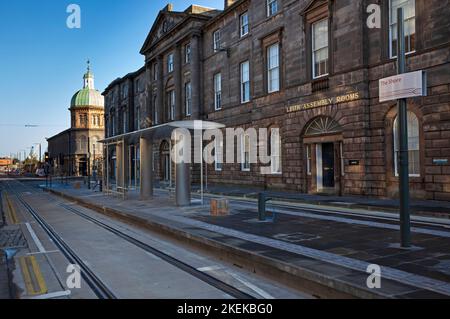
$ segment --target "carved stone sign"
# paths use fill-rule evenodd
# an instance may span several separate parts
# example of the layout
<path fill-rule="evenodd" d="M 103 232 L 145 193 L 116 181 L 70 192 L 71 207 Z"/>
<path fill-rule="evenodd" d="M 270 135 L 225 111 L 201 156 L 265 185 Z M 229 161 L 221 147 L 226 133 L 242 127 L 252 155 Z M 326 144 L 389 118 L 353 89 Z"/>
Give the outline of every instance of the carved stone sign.
<path fill-rule="evenodd" d="M 359 92 L 353 92 L 353 93 L 327 98 L 310 102 L 301 104 L 298 104 L 286 107 L 286 112 L 291 113 L 305 110 L 320 107 L 336 104 L 346 103 L 360 99 L 360 95 Z"/>

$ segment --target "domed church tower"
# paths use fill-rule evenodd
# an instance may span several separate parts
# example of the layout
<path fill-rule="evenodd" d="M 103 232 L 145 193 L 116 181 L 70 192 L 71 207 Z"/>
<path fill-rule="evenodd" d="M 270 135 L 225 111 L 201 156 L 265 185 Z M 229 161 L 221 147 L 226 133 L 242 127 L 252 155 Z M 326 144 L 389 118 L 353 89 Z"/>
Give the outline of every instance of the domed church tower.
<path fill-rule="evenodd" d="M 94 128 L 98 129 L 99 128 L 103 129 L 104 125 L 103 121 L 104 109 L 104 98 L 99 91 L 95 90 L 94 81 L 94 75 L 91 71 L 90 66 L 90 61 L 88 61 L 87 71 L 83 77 L 84 82 L 83 89 L 75 93 L 71 100 L 71 104 L 70 108 L 71 114 L 71 128 Z"/>
<path fill-rule="evenodd" d="M 87 70 L 83 77 L 83 88 L 74 94 L 71 100 L 69 110 L 71 114 L 71 126 L 68 130 L 64 131 L 53 137 L 48 139 L 50 156 L 58 169 L 60 174 L 66 174 L 72 176 L 85 176 L 93 171 L 101 161 L 103 151 L 103 147 L 98 141 L 104 139 L 104 98 L 100 92 L 95 89 L 94 82 L 94 75 L 91 70 L 90 62 L 88 60 L 87 65 Z"/>

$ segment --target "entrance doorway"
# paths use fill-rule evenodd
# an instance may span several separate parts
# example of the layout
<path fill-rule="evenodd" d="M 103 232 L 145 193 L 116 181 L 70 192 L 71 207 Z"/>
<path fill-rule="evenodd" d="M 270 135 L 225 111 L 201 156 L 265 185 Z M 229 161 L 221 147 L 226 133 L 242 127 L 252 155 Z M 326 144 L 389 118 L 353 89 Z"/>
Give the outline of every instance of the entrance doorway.
<path fill-rule="evenodd" d="M 335 170 L 334 147 L 334 143 L 324 143 L 322 144 L 317 144 L 317 179 L 318 191 L 323 190 L 332 189 L 334 192 L 335 182 Z"/>
<path fill-rule="evenodd" d="M 342 143 L 343 139 L 342 132 L 342 128 L 337 121 L 329 117 L 324 116 L 320 116 L 311 121 L 306 128 L 303 138 L 303 142 L 305 146 L 306 173 L 307 191 L 311 193 L 320 193 L 337 195 L 341 194 L 344 174 L 344 166 L 342 150 Z"/>
<path fill-rule="evenodd" d="M 171 165 L 170 150 L 170 146 L 168 142 L 167 141 L 163 141 L 160 147 L 160 180 L 165 183 L 166 183 L 170 182 L 171 178 Z"/>

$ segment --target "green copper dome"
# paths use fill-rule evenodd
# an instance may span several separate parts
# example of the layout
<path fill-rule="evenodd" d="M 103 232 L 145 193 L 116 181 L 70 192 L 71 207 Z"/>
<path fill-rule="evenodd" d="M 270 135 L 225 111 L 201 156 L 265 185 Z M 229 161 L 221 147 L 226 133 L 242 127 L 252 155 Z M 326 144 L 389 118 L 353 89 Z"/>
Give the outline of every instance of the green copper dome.
<path fill-rule="evenodd" d="M 96 89 L 83 88 L 83 89 L 77 92 L 72 98 L 71 103 L 71 107 L 93 106 L 104 107 L 104 98 L 99 91 L 95 90 Z"/>
<path fill-rule="evenodd" d="M 97 107 L 104 107 L 104 98 L 99 91 L 95 90 L 94 83 L 94 75 L 90 69 L 90 63 L 88 60 L 88 67 L 86 72 L 83 77 L 84 83 L 83 88 L 79 91 L 72 97 L 71 104 L 71 108 L 78 107 L 92 106 Z"/>

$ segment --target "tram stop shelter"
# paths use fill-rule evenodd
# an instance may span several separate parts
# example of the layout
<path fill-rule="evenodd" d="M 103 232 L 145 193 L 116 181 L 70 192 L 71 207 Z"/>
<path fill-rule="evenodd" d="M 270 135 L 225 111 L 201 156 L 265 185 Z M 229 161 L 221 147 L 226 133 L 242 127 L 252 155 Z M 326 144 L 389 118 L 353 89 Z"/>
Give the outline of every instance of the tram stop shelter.
<path fill-rule="evenodd" d="M 162 124 L 132 132 L 107 138 L 98 142 L 104 144 L 104 169 L 103 178 L 104 192 L 120 194 L 125 195 L 128 190 L 126 179 L 127 146 L 139 143 L 139 159 L 140 163 L 139 194 L 141 200 L 147 200 L 153 198 L 154 188 L 153 155 L 153 146 L 156 141 L 165 138 L 170 138 L 170 141 L 175 141 L 179 147 L 190 147 L 186 140 L 178 134 L 172 134 L 180 131 L 189 132 L 192 137 L 188 143 L 194 143 L 193 138 L 198 137 L 197 145 L 201 145 L 198 150 L 199 154 L 192 154 L 201 161 L 200 183 L 201 185 L 201 200 L 203 205 L 204 185 L 203 132 L 206 130 L 223 129 L 225 125 L 213 122 L 196 120 L 194 121 L 178 121 Z M 171 155 L 171 159 L 175 162 L 175 198 L 177 206 L 187 206 L 191 205 L 191 187 L 190 162 L 183 159 L 174 160 Z M 111 158 L 110 149 L 115 148 L 115 164 L 112 168 L 110 162 Z M 114 186 L 110 180 L 110 175 L 114 172 L 116 181 Z M 172 135 L 176 135 L 173 140 Z"/>

